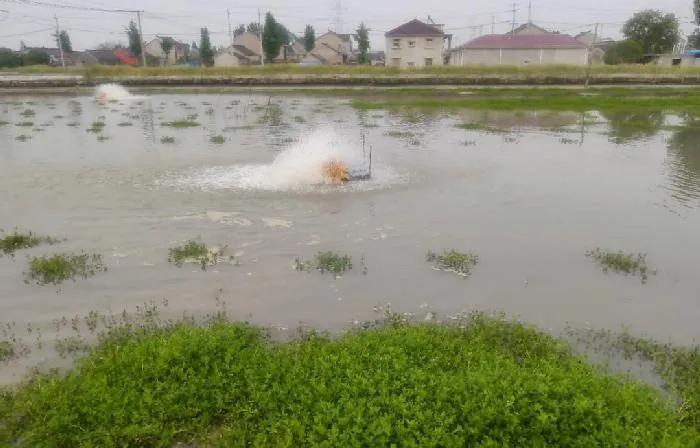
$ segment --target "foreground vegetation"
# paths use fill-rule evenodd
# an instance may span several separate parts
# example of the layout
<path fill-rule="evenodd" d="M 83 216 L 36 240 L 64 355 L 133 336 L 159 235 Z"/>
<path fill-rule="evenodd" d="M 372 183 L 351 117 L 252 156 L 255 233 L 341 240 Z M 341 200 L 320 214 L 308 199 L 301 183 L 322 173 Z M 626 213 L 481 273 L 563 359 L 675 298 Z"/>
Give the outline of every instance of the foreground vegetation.
<path fill-rule="evenodd" d="M 100 343 L 68 373 L 36 373 L 30 380 L 0 394 L 0 445 L 26 447 L 120 446 L 169 447 L 175 443 L 199 441 L 215 446 L 635 446 L 691 447 L 698 443 L 697 425 L 688 415 L 688 406 L 697 406 L 697 402 L 685 402 L 685 410 L 646 385 L 594 369 L 559 340 L 521 324 L 477 313 L 462 317 L 453 324 L 413 322 L 390 312 L 386 318 L 334 338 L 312 331 L 300 331 L 297 338 L 283 343 L 271 339 L 263 329 L 231 321 L 220 312 L 200 326 L 190 319 L 176 323 L 148 323 L 115 327 L 100 337 Z"/>
<path fill-rule="evenodd" d="M 12 233 L 8 233 L 0 235 L 0 257 L 4 255 L 14 256 L 15 253 L 20 250 L 36 247 L 42 244 L 56 244 L 60 242 L 60 240 L 50 237 L 38 235 L 30 231 L 26 232 L 20 232 L 16 228 Z"/>

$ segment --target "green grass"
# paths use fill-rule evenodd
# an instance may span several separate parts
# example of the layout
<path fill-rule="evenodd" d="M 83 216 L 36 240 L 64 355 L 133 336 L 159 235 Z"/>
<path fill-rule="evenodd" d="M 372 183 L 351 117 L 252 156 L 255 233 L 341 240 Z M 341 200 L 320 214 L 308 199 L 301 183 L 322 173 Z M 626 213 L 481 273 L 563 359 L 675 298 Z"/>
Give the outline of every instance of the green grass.
<path fill-rule="evenodd" d="M 353 268 L 352 257 L 348 255 L 330 251 L 321 251 L 314 255 L 314 260 L 304 261 L 298 258 L 295 259 L 295 269 L 299 271 L 309 271 L 313 269 L 319 270 L 321 273 L 330 272 L 337 275 L 350 270 Z"/>
<path fill-rule="evenodd" d="M 429 250 L 426 256 L 426 261 L 432 264 L 435 269 L 455 273 L 466 278 L 470 276 L 472 268 L 478 264 L 479 260 L 478 255 L 468 252 L 463 252 L 454 249 L 444 250 L 442 254 L 437 253 Z"/>
<path fill-rule="evenodd" d="M 0 256 L 5 255 L 14 255 L 17 251 L 30 248 L 36 247 L 43 244 L 48 244 L 52 245 L 60 242 L 60 240 L 54 238 L 38 235 L 30 231 L 20 232 L 16 229 L 11 233 L 3 233 L 0 239 Z"/>
<path fill-rule="evenodd" d="M 176 128 L 180 128 L 197 127 L 201 125 L 193 119 L 186 118 L 188 119 L 183 119 L 166 122 L 162 123 L 161 126 L 166 126 Z"/>
<path fill-rule="evenodd" d="M 168 262 L 180 267 L 185 263 L 195 263 L 200 264 L 202 270 L 206 270 L 207 266 L 217 264 L 224 256 L 225 247 L 219 248 L 209 247 L 203 242 L 198 239 L 190 239 L 182 245 L 173 247 L 169 249 Z M 232 261 L 233 257 L 229 256 L 227 261 Z"/>
<path fill-rule="evenodd" d="M 107 268 L 102 261 L 101 255 L 97 254 L 88 254 L 83 252 L 79 254 L 73 254 L 61 253 L 48 256 L 33 256 L 28 259 L 29 268 L 25 275 L 25 283 L 29 284 L 31 281 L 41 286 L 51 284 L 58 285 L 69 279 L 74 281 L 79 277 L 86 279 L 93 276 L 99 272 L 106 272 Z"/>
<path fill-rule="evenodd" d="M 215 135 L 210 137 L 210 142 L 213 143 L 217 144 L 221 144 L 225 143 L 226 139 L 224 136 L 220 135 Z"/>
<path fill-rule="evenodd" d="M 565 342 L 518 323 L 472 313 L 453 324 L 408 322 L 393 314 L 376 328 L 350 331 L 335 339 L 316 332 L 301 331 L 298 337 L 286 342 L 272 341 L 261 328 L 220 318 L 199 326 L 187 321 L 158 327 L 133 325 L 114 329 L 100 338 L 101 343 L 67 373 L 37 374 L 14 389 L 0 394 L 0 445 L 37 448 L 85 446 L 116 447 L 122 446 L 171 447 L 178 443 L 202 442 L 206 446 L 377 446 L 565 446 L 588 447 L 606 446 L 693 447 L 699 442 L 697 430 L 678 408 L 650 386 L 602 372 L 572 354 Z"/>
<path fill-rule="evenodd" d="M 161 137 L 160 141 L 164 144 L 171 144 L 175 143 L 175 138 L 170 136 L 163 136 L 165 137 Z"/>
<path fill-rule="evenodd" d="M 586 256 L 591 258 L 600 266 L 604 273 L 611 271 L 615 273 L 619 273 L 639 275 L 643 283 L 647 282 L 649 274 L 654 272 L 649 270 L 646 260 L 646 254 L 640 253 L 626 253 L 622 251 L 605 251 L 598 248 L 586 252 Z"/>

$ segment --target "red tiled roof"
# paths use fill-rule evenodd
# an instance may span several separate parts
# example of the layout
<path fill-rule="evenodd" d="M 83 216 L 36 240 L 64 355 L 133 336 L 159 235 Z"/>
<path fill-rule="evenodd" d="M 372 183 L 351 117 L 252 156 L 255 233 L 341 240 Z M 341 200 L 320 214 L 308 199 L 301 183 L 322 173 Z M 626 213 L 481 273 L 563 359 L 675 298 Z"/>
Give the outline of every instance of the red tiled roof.
<path fill-rule="evenodd" d="M 444 32 L 433 26 L 420 21 L 416 19 L 414 19 L 385 33 L 385 37 L 399 37 L 403 36 L 407 37 L 418 36 L 443 36 Z"/>
<path fill-rule="evenodd" d="M 130 52 L 124 49 L 114 49 L 113 53 L 123 64 L 130 65 L 138 65 L 139 62 L 137 57 Z"/>
<path fill-rule="evenodd" d="M 547 47 L 570 48 L 584 48 L 587 46 L 568 34 L 520 35 L 515 35 L 484 35 L 470 41 L 457 48 L 522 48 L 538 48 Z"/>

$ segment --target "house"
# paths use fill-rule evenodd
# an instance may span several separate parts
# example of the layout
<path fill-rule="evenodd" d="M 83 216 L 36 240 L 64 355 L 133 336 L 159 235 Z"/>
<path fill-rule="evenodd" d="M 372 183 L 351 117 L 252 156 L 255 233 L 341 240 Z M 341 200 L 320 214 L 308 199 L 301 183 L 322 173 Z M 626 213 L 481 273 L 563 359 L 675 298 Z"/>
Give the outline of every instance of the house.
<path fill-rule="evenodd" d="M 235 37 L 233 41 L 233 45 L 241 56 L 245 56 L 246 60 L 245 64 L 260 64 L 261 44 L 260 38 L 256 33 L 246 32 Z"/>
<path fill-rule="evenodd" d="M 511 31 L 505 34 L 520 35 L 536 35 L 555 34 L 559 33 L 553 33 L 531 22 L 528 22 L 524 24 L 517 27 Z"/>
<path fill-rule="evenodd" d="M 451 35 L 446 35 L 442 29 L 442 25 L 430 24 L 414 19 L 395 28 L 385 33 L 386 45 L 386 60 L 389 65 L 401 67 L 421 67 L 444 64 L 445 39 L 451 39 Z"/>
<path fill-rule="evenodd" d="M 258 54 L 255 52 L 242 45 L 237 45 L 235 44 L 226 48 L 225 48 L 216 54 L 214 58 L 214 65 L 222 67 L 232 66 L 249 65 L 259 59 Z"/>
<path fill-rule="evenodd" d="M 88 50 L 81 52 L 78 58 L 82 63 L 84 65 L 93 65 L 97 64 L 104 65 L 127 65 L 136 66 L 140 64 L 140 59 L 137 57 L 127 49 L 120 48 L 116 48 L 112 50 Z M 158 62 L 154 60 L 153 62 Z"/>
<path fill-rule="evenodd" d="M 334 65 L 347 64 L 353 52 L 352 43 L 352 39 L 350 34 L 338 34 L 330 30 L 316 38 L 314 47 L 311 53 L 316 57 L 328 64 Z"/>
<path fill-rule="evenodd" d="M 144 50 L 147 55 L 151 55 L 160 60 L 160 65 L 175 65 L 180 59 L 188 57 L 189 52 L 189 44 L 184 43 L 176 40 L 171 37 L 163 36 L 157 36 L 153 39 L 144 45 Z M 169 53 L 166 55 L 163 49 L 163 42 L 168 42 L 171 47 Z"/>
<path fill-rule="evenodd" d="M 565 64 L 582 65 L 588 62 L 588 49 L 586 45 L 570 35 L 550 33 L 544 34 L 505 34 L 501 35 L 493 34 L 481 36 L 453 49 L 449 65 L 496 65 L 503 64 L 510 65 L 533 64 Z"/>
<path fill-rule="evenodd" d="M 367 61 L 370 65 L 375 66 L 384 66 L 386 60 L 385 51 L 378 51 L 374 52 L 367 52 Z"/>

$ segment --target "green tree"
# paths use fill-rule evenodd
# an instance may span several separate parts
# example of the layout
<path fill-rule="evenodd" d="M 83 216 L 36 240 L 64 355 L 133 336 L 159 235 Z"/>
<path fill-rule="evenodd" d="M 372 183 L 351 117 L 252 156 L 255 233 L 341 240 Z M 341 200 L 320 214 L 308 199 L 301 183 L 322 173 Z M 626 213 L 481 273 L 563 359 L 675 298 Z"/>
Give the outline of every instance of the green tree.
<path fill-rule="evenodd" d="M 615 65 L 616 64 L 630 64 L 639 62 L 644 53 L 642 46 L 639 42 L 629 39 L 628 39 L 615 43 L 609 46 L 604 55 L 603 60 L 605 64 Z"/>
<path fill-rule="evenodd" d="M 695 49 L 699 49 L 700 47 L 700 28 L 696 28 L 693 32 L 693 33 L 688 36 L 688 45 L 693 48 Z"/>
<path fill-rule="evenodd" d="M 246 27 L 246 31 L 248 32 L 259 36 L 261 27 L 259 23 L 255 22 L 250 22 Z"/>
<path fill-rule="evenodd" d="M 308 52 L 312 51 L 315 46 L 315 31 L 312 25 L 306 25 L 303 40 L 303 44 L 306 51 Z"/>
<path fill-rule="evenodd" d="M 246 25 L 244 24 L 240 24 L 234 29 L 233 33 L 234 37 L 236 37 L 246 32 Z"/>
<path fill-rule="evenodd" d="M 358 49 L 357 64 L 367 64 L 367 53 L 369 49 L 370 45 L 369 38 L 369 31 L 365 25 L 363 21 L 356 30 L 356 31 L 353 35 L 354 40 L 357 41 Z"/>
<path fill-rule="evenodd" d="M 201 36 L 199 48 L 200 54 L 200 58 L 202 62 L 205 66 L 212 66 L 214 62 L 214 54 L 210 39 L 209 30 L 205 27 L 201 29 Z"/>
<path fill-rule="evenodd" d="M 22 66 L 41 65 L 45 65 L 49 63 L 49 58 L 48 54 L 42 51 L 35 50 L 31 50 L 22 56 Z"/>
<path fill-rule="evenodd" d="M 22 57 L 17 53 L 13 51 L 6 49 L 0 49 L 0 68 L 13 68 L 21 66 L 23 63 Z"/>
<path fill-rule="evenodd" d="M 270 62 L 279 56 L 281 46 L 286 42 L 282 35 L 282 31 L 280 26 L 271 13 L 267 11 L 265 18 L 265 23 L 263 29 L 263 37 L 262 41 L 263 51 L 264 52 L 266 61 Z"/>
<path fill-rule="evenodd" d="M 125 30 L 128 37 L 129 45 L 129 49 L 135 56 L 140 56 L 142 52 L 142 39 L 137 26 L 135 22 L 131 20 Z"/>
<path fill-rule="evenodd" d="M 635 14 L 627 21 L 623 27 L 622 32 L 625 38 L 635 40 L 641 43 L 644 53 L 662 53 L 671 51 L 680 38 L 679 24 L 677 19 L 674 14 L 669 13 L 665 14 L 657 10 L 645 10 Z"/>
<path fill-rule="evenodd" d="M 169 55 L 174 45 L 174 42 L 172 38 L 168 37 L 163 37 L 165 38 L 161 38 L 161 46 L 162 50 L 165 55 L 166 61 L 169 59 Z"/>
<path fill-rule="evenodd" d="M 56 42 L 57 48 L 61 48 L 65 52 L 72 53 L 72 46 L 70 38 L 68 33 L 65 29 L 59 32 L 61 33 L 53 33 L 52 35 Z"/>

